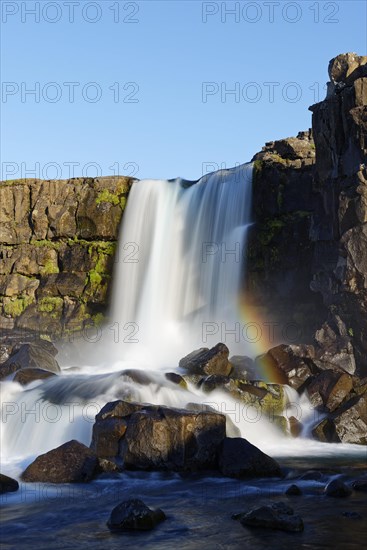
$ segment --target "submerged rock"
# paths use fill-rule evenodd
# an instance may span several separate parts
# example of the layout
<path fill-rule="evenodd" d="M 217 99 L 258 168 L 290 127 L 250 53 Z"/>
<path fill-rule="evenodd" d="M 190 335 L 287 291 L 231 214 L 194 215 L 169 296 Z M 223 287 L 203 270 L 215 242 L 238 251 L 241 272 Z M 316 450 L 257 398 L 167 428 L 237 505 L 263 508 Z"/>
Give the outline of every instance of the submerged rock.
<path fill-rule="evenodd" d="M 327 496 L 336 497 L 342 498 L 350 496 L 352 494 L 352 490 L 340 479 L 334 479 L 327 484 L 324 491 Z"/>
<path fill-rule="evenodd" d="M 179 367 L 191 374 L 212 375 L 221 375 L 226 376 L 230 374 L 232 367 L 228 359 L 229 355 L 229 351 L 226 345 L 222 343 L 219 343 L 211 349 L 203 348 L 192 352 L 180 360 Z"/>
<path fill-rule="evenodd" d="M 298 496 L 302 495 L 302 491 L 297 485 L 293 484 L 288 487 L 288 488 L 285 492 L 286 495 L 289 496 Z"/>
<path fill-rule="evenodd" d="M 281 476 L 280 468 L 277 462 L 246 440 L 241 438 L 230 438 L 226 437 L 223 441 L 220 447 L 218 461 L 220 470 L 223 475 L 236 478 L 259 477 L 276 477 Z"/>
<path fill-rule="evenodd" d="M 3 474 L 0 474 L 0 494 L 3 494 L 9 492 L 16 492 L 19 488 L 19 483 L 15 480 Z"/>
<path fill-rule="evenodd" d="M 35 368 L 25 368 L 27 369 L 22 369 L 16 372 L 13 381 L 18 383 L 24 386 L 29 384 L 37 380 L 42 380 L 56 375 L 56 373 L 41 369 Z"/>
<path fill-rule="evenodd" d="M 271 504 L 258 507 L 244 514 L 240 518 L 240 522 L 243 526 L 258 527 L 293 532 L 300 532 L 304 530 L 304 526 L 302 518 L 294 513 L 293 509 L 282 502 L 277 502 Z"/>
<path fill-rule="evenodd" d="M 121 503 L 113 509 L 107 524 L 110 530 L 115 531 L 128 531 L 132 530 L 145 531 L 153 529 L 158 524 L 167 518 L 161 509 L 154 509 L 150 508 L 142 501 L 138 499 L 132 499 Z"/>
<path fill-rule="evenodd" d="M 352 482 L 352 489 L 356 491 L 367 492 L 367 477 L 362 477 L 357 479 Z"/>
<path fill-rule="evenodd" d="M 98 471 L 98 459 L 93 451 L 81 443 L 75 440 L 71 440 L 61 446 L 37 457 L 26 469 L 21 476 L 23 481 L 30 482 L 60 483 L 85 482 L 90 481 Z"/>

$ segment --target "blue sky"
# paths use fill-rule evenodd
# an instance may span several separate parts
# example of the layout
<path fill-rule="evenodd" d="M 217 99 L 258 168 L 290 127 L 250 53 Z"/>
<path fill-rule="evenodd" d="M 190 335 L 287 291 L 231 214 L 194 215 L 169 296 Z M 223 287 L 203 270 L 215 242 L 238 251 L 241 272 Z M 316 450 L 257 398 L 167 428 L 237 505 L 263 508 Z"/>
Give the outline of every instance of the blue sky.
<path fill-rule="evenodd" d="M 111 0 L 98 1 L 20 2 L 2 0 L 1 108 L 2 114 L 2 176 L 9 178 L 40 176 L 48 178 L 87 175 L 133 174 L 140 178 L 170 178 L 178 176 L 194 180 L 214 168 L 248 161 L 267 141 L 293 135 L 311 126 L 311 114 L 307 107 L 324 96 L 328 61 L 337 54 L 348 51 L 366 54 L 366 1 L 239 2 L 157 1 L 130 2 Z M 34 95 L 25 92 L 31 89 L 37 90 Z"/>

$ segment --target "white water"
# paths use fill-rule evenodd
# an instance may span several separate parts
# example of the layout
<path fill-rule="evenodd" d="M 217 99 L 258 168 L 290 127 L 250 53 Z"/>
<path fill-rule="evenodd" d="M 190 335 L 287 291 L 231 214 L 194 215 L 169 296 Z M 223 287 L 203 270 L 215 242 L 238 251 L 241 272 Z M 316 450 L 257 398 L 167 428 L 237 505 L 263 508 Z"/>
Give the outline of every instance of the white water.
<path fill-rule="evenodd" d="M 294 454 L 301 457 L 309 447 L 311 453 L 326 454 L 342 450 L 342 446 L 325 445 L 302 438 L 295 440 L 285 437 L 274 424 L 220 390 L 206 395 L 191 385 L 188 392 L 165 379 L 162 370 L 177 369 L 179 358 L 199 347 L 209 347 L 224 339 L 221 330 L 224 325 L 229 331 L 239 319 L 238 305 L 246 232 L 250 222 L 251 184 L 252 165 L 243 165 L 235 169 L 215 172 L 187 188 L 183 180 L 167 181 L 146 180 L 133 183 L 121 230 L 118 260 L 114 275 L 112 321 L 105 331 L 110 337 L 82 348 L 83 363 L 78 372 L 65 369 L 59 377 L 35 383 L 25 388 L 10 381 L 2 382 L 1 460 L 3 464 L 27 463 L 35 456 L 74 438 L 89 445 L 95 415 L 106 402 L 127 397 L 140 402 L 184 407 L 189 403 L 206 403 L 228 416 L 243 436 L 263 450 L 275 456 Z M 309 401 L 288 389 L 288 400 L 293 404 L 290 410 L 305 426 L 305 436 L 314 421 Z M 150 379 L 142 385 L 120 371 L 131 367 L 141 369 Z M 230 345 L 231 353 L 249 354 L 247 347 L 240 342 L 238 346 Z M 357 446 L 343 446 L 343 451 L 359 456 L 363 450 Z"/>
<path fill-rule="evenodd" d="M 112 357 L 131 358 L 156 367 L 175 367 L 180 357 L 199 347 L 210 347 L 219 341 L 223 324 L 230 330 L 239 319 L 238 303 L 244 255 L 246 231 L 250 223 L 252 165 L 245 164 L 231 170 L 222 170 L 208 175 L 186 189 L 185 182 L 179 179 L 172 181 L 146 180 L 134 183 L 130 195 L 121 230 L 118 260 L 114 278 L 117 282 L 113 297 L 112 318 L 119 329 L 119 344 L 112 347 Z M 242 355 L 247 351 L 242 344 Z"/>

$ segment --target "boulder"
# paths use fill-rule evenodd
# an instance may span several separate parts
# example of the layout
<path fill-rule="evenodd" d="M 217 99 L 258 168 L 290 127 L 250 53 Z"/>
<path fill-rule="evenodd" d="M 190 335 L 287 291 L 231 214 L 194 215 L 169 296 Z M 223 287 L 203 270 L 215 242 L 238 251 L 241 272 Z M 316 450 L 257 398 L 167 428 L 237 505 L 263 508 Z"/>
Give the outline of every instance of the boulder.
<path fill-rule="evenodd" d="M 216 460 L 217 448 L 225 436 L 226 424 L 225 416 L 214 412 L 198 412 L 162 407 L 147 406 L 143 410 L 133 413 L 129 419 L 127 429 L 120 445 L 120 455 L 126 468 L 149 470 L 198 470 L 216 467 Z"/>
<path fill-rule="evenodd" d="M 236 478 L 261 477 L 277 477 L 281 475 L 280 467 L 276 461 L 264 453 L 245 439 L 239 438 L 230 438 L 226 437 L 220 446 L 218 459 L 219 469 L 223 475 Z"/>
<path fill-rule="evenodd" d="M 357 491 L 366 492 L 367 492 L 367 477 L 365 476 L 364 476 L 353 481 L 351 485 L 352 485 L 353 490 Z"/>
<path fill-rule="evenodd" d="M 260 369 L 266 369 L 272 381 L 288 385 L 300 392 L 302 392 L 310 378 L 314 374 L 319 372 L 314 362 L 315 356 L 315 351 L 313 346 L 309 345 L 288 345 L 282 344 L 270 349 L 266 354 L 256 358 L 256 363 Z"/>
<path fill-rule="evenodd" d="M 3 494 L 9 492 L 16 492 L 19 488 L 19 483 L 15 480 L 3 474 L 0 474 L 0 494 Z"/>
<path fill-rule="evenodd" d="M 302 491 L 297 485 L 293 484 L 289 486 L 285 492 L 286 495 L 289 496 L 298 496 L 302 495 Z"/>
<path fill-rule="evenodd" d="M 133 499 L 122 502 L 112 510 L 110 517 L 107 523 L 107 525 L 111 531 L 129 531 L 134 530 L 143 531 L 152 530 L 157 524 L 166 519 L 164 512 L 160 509 L 154 509 L 150 508 L 142 501 L 138 499 Z"/>
<path fill-rule="evenodd" d="M 101 421 L 97 419 L 93 426 L 92 439 L 90 447 L 96 454 L 98 457 L 109 458 L 113 458 L 119 456 L 119 444 L 120 440 L 125 433 L 127 428 L 127 423 L 124 419 L 111 417 Z"/>
<path fill-rule="evenodd" d="M 44 346 L 41 346 L 35 343 L 24 343 L 0 366 L 0 380 L 19 370 L 31 368 L 40 369 L 54 373 L 60 373 L 60 368 L 53 354 L 46 350 Z"/>
<path fill-rule="evenodd" d="M 306 390 L 313 406 L 331 412 L 338 408 L 348 397 L 353 388 L 353 377 L 346 373 L 336 372 L 332 370 L 326 370 L 322 372 L 311 381 Z"/>
<path fill-rule="evenodd" d="M 351 443 L 363 445 L 367 445 L 367 392 L 361 396 L 355 398 L 348 403 L 344 409 L 333 418 L 333 423 L 335 427 L 335 431 L 339 440 L 344 443 Z"/>
<path fill-rule="evenodd" d="M 307 471 L 299 477 L 300 480 L 309 481 L 319 481 L 322 479 L 323 475 L 320 471 L 316 470 L 309 470 Z"/>
<path fill-rule="evenodd" d="M 345 81 L 354 73 L 360 68 L 364 66 L 366 70 L 367 56 L 359 56 L 355 53 L 347 53 L 345 54 L 341 54 L 334 58 L 330 60 L 329 64 L 328 69 L 329 76 L 331 81 L 337 83 Z"/>
<path fill-rule="evenodd" d="M 222 343 L 219 343 L 211 349 L 204 348 L 194 351 L 180 360 L 179 365 L 180 368 L 186 371 L 190 374 L 213 375 L 222 375 L 226 376 L 230 374 L 232 368 L 230 362 L 228 361 L 229 351 L 226 345 Z"/>
<path fill-rule="evenodd" d="M 168 372 L 170 373 L 165 373 L 165 378 L 171 382 L 179 386 L 184 389 L 188 389 L 187 384 L 187 383 L 184 378 L 180 375 L 176 373 L 172 372 Z"/>
<path fill-rule="evenodd" d="M 350 374 L 355 374 L 356 366 L 353 348 L 350 335 L 345 324 L 338 315 L 334 315 L 329 321 L 324 323 L 320 329 L 315 332 L 315 339 L 318 345 L 317 358 L 323 363 L 327 364 L 329 368 L 339 371 L 341 370 Z"/>
<path fill-rule="evenodd" d="M 96 417 L 96 421 L 93 427 L 92 448 L 100 458 L 115 459 L 123 463 L 124 467 L 129 469 L 189 471 L 216 467 L 217 453 L 218 446 L 226 435 L 226 417 L 212 410 L 202 410 L 184 410 L 160 406 L 146 405 L 121 401 L 106 404 Z"/>
<path fill-rule="evenodd" d="M 232 366 L 232 370 L 230 374 L 231 378 L 242 380 L 254 379 L 257 378 L 255 364 L 254 360 L 252 358 L 245 356 L 241 356 L 232 356 L 229 360 Z"/>
<path fill-rule="evenodd" d="M 365 393 L 354 397 L 334 412 L 320 422 L 313 430 L 313 436 L 317 439 L 324 442 L 338 442 L 358 444 L 363 445 L 367 445 L 367 394 Z"/>
<path fill-rule="evenodd" d="M 303 532 L 304 526 L 302 518 L 295 514 L 292 508 L 282 502 L 277 502 L 258 507 L 244 514 L 240 518 L 240 522 L 243 526 L 258 527 L 293 532 Z"/>
<path fill-rule="evenodd" d="M 334 479 L 328 483 L 324 490 L 325 494 L 328 496 L 342 498 L 347 497 L 351 495 L 352 491 L 341 479 Z"/>
<path fill-rule="evenodd" d="M 55 373 L 41 369 L 33 368 L 25 368 L 17 371 L 13 379 L 13 381 L 18 383 L 24 386 L 34 381 L 38 380 L 42 380 L 56 375 Z"/>
<path fill-rule="evenodd" d="M 63 483 L 77 483 L 90 481 L 98 471 L 98 460 L 94 452 L 86 446 L 75 440 L 71 440 L 55 449 L 37 457 L 26 469 L 21 476 L 23 481 L 28 482 Z"/>
<path fill-rule="evenodd" d="M 226 422 L 226 435 L 229 437 L 241 437 L 241 433 L 239 428 L 235 424 L 228 414 L 225 416 Z M 204 411 L 221 412 L 208 404 L 194 403 L 191 402 L 186 404 L 186 409 L 192 411 Z"/>

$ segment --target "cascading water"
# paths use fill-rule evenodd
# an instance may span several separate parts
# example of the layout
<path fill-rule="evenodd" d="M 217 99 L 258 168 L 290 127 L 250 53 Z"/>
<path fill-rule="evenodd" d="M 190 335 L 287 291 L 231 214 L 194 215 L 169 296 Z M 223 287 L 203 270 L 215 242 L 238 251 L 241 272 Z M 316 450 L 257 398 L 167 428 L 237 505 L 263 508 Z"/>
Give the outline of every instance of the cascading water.
<path fill-rule="evenodd" d="M 238 302 L 241 280 L 246 232 L 250 222 L 252 165 L 246 164 L 233 169 L 215 172 L 187 187 L 183 180 L 165 181 L 148 180 L 136 182 L 131 191 L 121 231 L 117 268 L 114 276 L 117 281 L 113 301 L 112 318 L 118 327 L 121 346 L 116 346 L 118 353 L 157 367 L 176 366 L 180 357 L 196 347 L 211 346 L 220 341 L 220 326 L 232 327 L 239 317 Z"/>
<path fill-rule="evenodd" d="M 95 415 L 106 402 L 124 398 L 156 404 L 184 407 L 189 403 L 207 403 L 229 416 L 239 429 L 242 435 L 261 448 L 276 454 L 289 454 L 290 440 L 266 420 L 255 415 L 255 422 L 244 406 L 227 394 L 217 389 L 209 395 L 189 384 L 189 392 L 167 380 L 162 371 L 176 368 L 180 358 L 198 347 L 210 347 L 223 339 L 221 329 L 230 330 L 239 319 L 239 294 L 244 271 L 243 261 L 246 231 L 250 223 L 252 165 L 246 164 L 230 170 L 223 170 L 209 175 L 192 184 L 180 179 L 169 181 L 136 181 L 131 190 L 122 226 L 114 280 L 113 303 L 110 326 L 105 328 L 102 339 L 82 348 L 83 361 L 79 369 L 64 368 L 60 376 L 36 382 L 24 388 L 10 380 L 2 383 L 1 459 L 3 463 L 24 459 L 28 463 L 33 456 L 49 450 L 73 438 L 89 445 Z M 231 343 L 231 353 L 251 354 L 243 343 L 238 349 Z M 306 398 L 299 402 L 304 415 L 309 404 Z M 297 445 L 297 454 L 304 454 L 304 444 Z M 289 399 L 299 399 L 292 394 Z"/>

